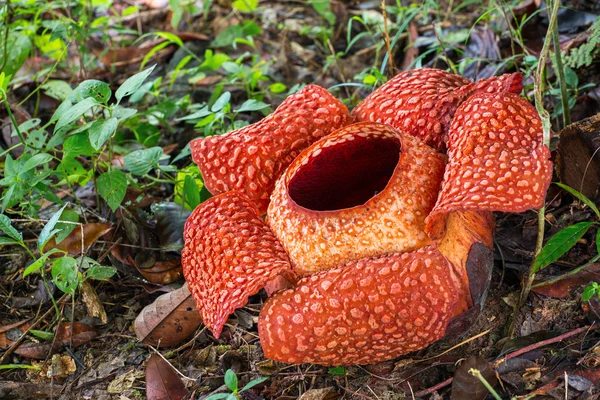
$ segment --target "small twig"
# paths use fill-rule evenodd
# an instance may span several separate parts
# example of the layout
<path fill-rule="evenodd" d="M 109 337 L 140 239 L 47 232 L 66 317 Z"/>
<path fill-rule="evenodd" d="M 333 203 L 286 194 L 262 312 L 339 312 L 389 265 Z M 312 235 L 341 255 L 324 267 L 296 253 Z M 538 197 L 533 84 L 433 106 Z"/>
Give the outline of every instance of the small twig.
<path fill-rule="evenodd" d="M 440 389 L 445 387 L 451 384 L 453 380 L 453 378 L 452 377 L 434 386 L 427 389 L 422 390 L 416 393 L 415 392 L 415 397 L 419 398 L 422 397 L 429 395 Z"/>
<path fill-rule="evenodd" d="M 165 358 L 159 351 L 152 346 L 150 345 L 146 345 L 151 349 L 167 363 L 184 379 L 195 382 L 196 380 L 197 379 L 190 378 L 185 375 L 172 365 L 172 363 Z"/>

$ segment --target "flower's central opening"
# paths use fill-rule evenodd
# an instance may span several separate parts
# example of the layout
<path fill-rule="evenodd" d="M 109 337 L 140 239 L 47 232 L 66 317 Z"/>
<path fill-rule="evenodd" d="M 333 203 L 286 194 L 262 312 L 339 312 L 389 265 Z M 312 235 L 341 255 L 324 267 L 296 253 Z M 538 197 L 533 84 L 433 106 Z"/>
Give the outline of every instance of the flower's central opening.
<path fill-rule="evenodd" d="M 289 193 L 293 201 L 300 206 L 311 210 L 320 211 L 337 210 L 362 205 L 384 189 L 388 183 L 399 161 L 401 144 L 397 138 L 380 135 L 371 135 L 365 136 L 353 135 L 344 141 L 325 147 L 313 150 L 313 155 L 309 158 L 309 162 L 301 167 L 289 182 Z"/>

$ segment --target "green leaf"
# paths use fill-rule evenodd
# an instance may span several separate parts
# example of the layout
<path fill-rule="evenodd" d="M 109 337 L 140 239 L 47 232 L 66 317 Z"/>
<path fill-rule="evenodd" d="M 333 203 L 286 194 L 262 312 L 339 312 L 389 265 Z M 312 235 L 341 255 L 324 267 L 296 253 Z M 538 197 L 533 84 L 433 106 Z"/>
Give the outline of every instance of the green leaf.
<path fill-rule="evenodd" d="M 40 165 L 47 163 L 53 159 L 53 158 L 50 154 L 44 153 L 38 153 L 25 162 L 20 172 L 20 175 L 30 170 L 35 168 Z"/>
<path fill-rule="evenodd" d="M 106 142 L 112 135 L 116 130 L 118 123 L 117 118 L 113 117 L 106 120 L 101 120 L 95 121 L 89 129 L 89 137 L 90 143 L 95 150 L 99 150 Z"/>
<path fill-rule="evenodd" d="M 232 4 L 233 8 L 236 9 L 241 12 L 251 12 L 255 11 L 258 5 L 258 0 L 235 0 Z"/>
<path fill-rule="evenodd" d="M 268 377 L 262 377 L 260 378 L 254 379 L 244 386 L 240 391 L 241 392 L 243 392 L 259 384 L 268 380 Z"/>
<path fill-rule="evenodd" d="M 0 370 L 9 369 L 26 369 L 41 370 L 41 367 L 37 366 L 22 364 L 2 364 L 4 365 L 0 365 Z"/>
<path fill-rule="evenodd" d="M 66 99 L 72 94 L 73 90 L 70 85 L 66 82 L 62 80 L 50 80 L 39 87 L 44 91 L 46 95 L 60 101 L 64 101 Z"/>
<path fill-rule="evenodd" d="M 10 238 L 4 236 L 0 236 L 0 246 L 5 245 L 9 245 L 20 244 L 20 242 Z"/>
<path fill-rule="evenodd" d="M 96 104 L 95 100 L 90 97 L 70 107 L 62 113 L 56 124 L 55 131 L 57 131 L 75 121 L 79 118 L 93 106 Z M 58 108 L 55 114 L 58 113 Z"/>
<path fill-rule="evenodd" d="M 124 156 L 125 167 L 130 170 L 132 174 L 140 176 L 147 174 L 152 168 L 158 166 L 158 162 L 164 153 L 161 147 L 154 147 L 147 149 L 134 151 Z"/>
<path fill-rule="evenodd" d="M 253 99 L 249 99 L 242 104 L 239 109 L 235 110 L 235 112 L 248 112 L 262 110 L 269 107 L 269 105 L 260 101 L 258 101 Z"/>
<path fill-rule="evenodd" d="M 33 48 L 32 43 L 29 37 L 23 33 L 10 30 L 5 30 L 8 35 L 8 39 L 4 42 L 4 34 L 2 35 L 2 51 L 0 51 L 0 65 L 4 65 L 3 71 L 6 76 L 13 76 L 16 74 L 26 61 Z M 4 55 L 6 54 L 7 58 L 8 59 L 4 60 Z M 6 44 L 7 49 L 3 49 Z"/>
<path fill-rule="evenodd" d="M 118 105 L 124 96 L 125 97 L 133 93 L 139 89 L 143 83 L 154 69 L 156 65 L 136 74 L 129 78 L 119 87 L 115 93 L 116 100 Z"/>
<path fill-rule="evenodd" d="M 54 339 L 54 335 L 53 333 L 44 331 L 31 329 L 30 331 L 29 329 L 29 333 L 38 338 L 46 341 L 50 341 Z"/>
<path fill-rule="evenodd" d="M 533 271 L 536 272 L 559 259 L 564 254 L 574 246 L 577 242 L 588 230 L 593 223 L 591 222 L 581 222 L 567 227 L 563 229 L 550 238 L 535 259 L 533 265 Z"/>
<path fill-rule="evenodd" d="M 346 374 L 346 370 L 344 367 L 340 366 L 335 366 L 337 367 L 331 367 L 328 369 L 328 373 L 332 375 L 344 375 Z"/>
<path fill-rule="evenodd" d="M 71 136 L 65 140 L 63 147 L 63 163 L 69 159 L 73 159 L 80 156 L 90 156 L 95 152 L 89 141 L 89 136 L 86 132 L 82 132 Z"/>
<path fill-rule="evenodd" d="M 230 395 L 230 393 L 216 393 L 218 394 L 210 395 L 210 396 L 205 399 L 207 400 L 216 400 L 227 399 Z"/>
<path fill-rule="evenodd" d="M 53 281 L 58 288 L 62 291 L 69 294 L 74 294 L 79 282 L 78 266 L 76 259 L 68 256 L 58 258 L 54 261 L 51 272 Z"/>
<path fill-rule="evenodd" d="M 272 93 L 281 93 L 287 89 L 287 87 L 285 84 L 278 82 L 275 83 L 270 85 L 268 88 Z"/>
<path fill-rule="evenodd" d="M 225 374 L 224 381 L 225 381 L 225 385 L 233 392 L 237 392 L 238 388 L 238 379 L 234 371 L 230 369 L 228 369 Z"/>
<path fill-rule="evenodd" d="M 77 225 L 75 223 L 79 222 L 79 217 L 78 213 L 74 211 L 69 209 L 65 209 L 62 214 L 56 228 L 60 230 L 55 237 L 55 240 L 58 245 L 61 242 L 74 230 Z M 75 222 L 73 223 L 64 223 L 66 222 Z"/>
<path fill-rule="evenodd" d="M 22 242 L 22 234 L 15 229 L 12 225 L 11 221 L 9 217 L 3 214 L 0 214 L 0 231 L 1 231 L 14 240 L 18 242 Z"/>
<path fill-rule="evenodd" d="M 183 189 L 183 206 L 187 205 L 190 210 L 194 210 L 201 202 L 200 193 L 200 189 L 197 184 L 195 179 L 190 175 L 185 175 Z"/>
<path fill-rule="evenodd" d="M 71 100 L 76 100 L 74 101 L 79 102 L 87 98 L 93 98 L 97 103 L 101 103 L 106 104 L 109 100 L 112 94 L 112 91 L 110 87 L 107 83 L 93 79 L 82 81 L 78 86 L 77 86 L 71 95 Z"/>
<path fill-rule="evenodd" d="M 159 37 L 163 38 L 169 41 L 170 42 L 177 44 L 180 48 L 181 47 L 185 46 L 181 38 L 172 33 L 164 31 L 159 31 L 161 32 L 155 32 L 154 34 Z"/>
<path fill-rule="evenodd" d="M 46 224 L 42 230 L 38 238 L 38 250 L 42 250 L 44 246 L 47 242 L 54 234 L 58 232 L 58 230 L 54 230 L 55 227 L 59 220 L 59 219 L 67 205 L 65 204 L 61 209 L 54 214 Z"/>
<path fill-rule="evenodd" d="M 113 212 L 119 207 L 125 196 L 127 187 L 127 179 L 125 173 L 119 170 L 115 170 L 106 172 L 99 176 L 97 183 L 97 189 L 100 195 L 107 203 Z"/>
<path fill-rule="evenodd" d="M 600 254 L 600 229 L 598 229 L 596 236 L 596 248 L 598 253 Z"/>
<path fill-rule="evenodd" d="M 216 112 L 220 111 L 230 102 L 231 94 L 230 92 L 225 92 L 217 99 L 211 108 L 211 112 Z"/>
<path fill-rule="evenodd" d="M 25 269 L 23 273 L 23 277 L 25 277 L 32 273 L 36 272 L 42 268 L 49 257 L 51 255 L 58 252 L 63 253 L 65 252 L 63 251 L 55 248 L 45 253 L 39 258 L 31 264 Z"/>
<path fill-rule="evenodd" d="M 586 286 L 583 291 L 582 294 L 582 300 L 585 302 L 589 301 L 596 293 L 596 286 L 595 288 L 593 284 L 589 284 L 591 285 Z"/>
<path fill-rule="evenodd" d="M 595 203 L 588 198 L 583 194 L 574 189 L 567 185 L 557 182 L 555 182 L 555 184 L 575 197 L 581 201 L 593 210 L 598 217 L 600 218 L 600 211 L 595 204 Z"/>
<path fill-rule="evenodd" d="M 116 268 L 110 266 L 94 265 L 90 267 L 86 274 L 86 278 L 98 280 L 107 280 L 116 274 L 117 271 Z"/>

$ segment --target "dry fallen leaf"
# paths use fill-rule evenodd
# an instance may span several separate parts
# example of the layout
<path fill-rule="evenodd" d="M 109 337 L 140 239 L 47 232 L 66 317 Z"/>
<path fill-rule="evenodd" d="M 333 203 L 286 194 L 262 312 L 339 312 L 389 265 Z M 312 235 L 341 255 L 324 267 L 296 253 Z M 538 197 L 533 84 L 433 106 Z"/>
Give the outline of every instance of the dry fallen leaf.
<path fill-rule="evenodd" d="M 157 354 L 153 354 L 148 361 L 146 367 L 146 395 L 148 400 L 162 400 L 166 399 L 173 400 L 177 400 L 185 398 L 189 393 L 181 379 L 173 367 Z"/>
<path fill-rule="evenodd" d="M 103 324 L 107 324 L 108 320 L 104 307 L 100 299 L 93 286 L 87 280 L 82 282 L 81 286 L 82 300 L 86 306 L 89 315 L 93 317 L 99 318 Z"/>
<path fill-rule="evenodd" d="M 6 349 L 10 347 L 23 333 L 27 331 L 31 325 L 27 320 L 23 320 L 9 325 L 0 326 L 0 349 Z"/>
<path fill-rule="evenodd" d="M 112 229 L 110 225 L 102 223 L 89 223 L 83 225 L 83 229 L 81 226 L 77 226 L 66 238 L 57 245 L 55 240 L 53 237 L 44 248 L 45 251 L 55 248 L 65 251 L 73 255 L 77 255 L 82 253 L 82 230 L 83 232 L 83 241 L 84 249 L 88 248 L 96 242 L 101 237 Z"/>
<path fill-rule="evenodd" d="M 66 345 L 77 347 L 88 342 L 98 335 L 93 327 L 84 323 L 77 322 L 73 323 L 61 323 L 57 328 L 55 334 L 55 338 L 53 342 L 37 343 L 24 343 L 13 352 L 27 358 L 40 359 L 46 358 L 48 354 L 57 352 L 61 348 Z"/>
<path fill-rule="evenodd" d="M 186 339 L 198 328 L 202 321 L 198 310 L 186 284 L 181 288 L 169 293 L 160 296 L 154 302 L 143 309 L 135 320 L 134 326 L 137 338 L 144 343 L 162 347 L 166 347 L 174 345 Z"/>

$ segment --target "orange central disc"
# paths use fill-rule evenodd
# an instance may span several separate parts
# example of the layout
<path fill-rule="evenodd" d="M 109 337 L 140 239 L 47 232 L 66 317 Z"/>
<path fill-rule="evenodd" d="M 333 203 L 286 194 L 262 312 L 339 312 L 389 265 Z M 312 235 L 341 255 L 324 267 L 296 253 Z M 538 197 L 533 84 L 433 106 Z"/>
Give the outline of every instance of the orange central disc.
<path fill-rule="evenodd" d="M 331 268 L 342 263 L 360 258 L 414 250 L 427 244 L 429 240 L 424 231 L 424 221 L 435 203 L 444 171 L 445 157 L 415 138 L 401 133 L 389 126 L 373 123 L 360 123 L 345 127 L 315 143 L 298 156 L 276 184 L 268 211 L 268 223 L 285 248 L 297 273 L 303 274 Z"/>

